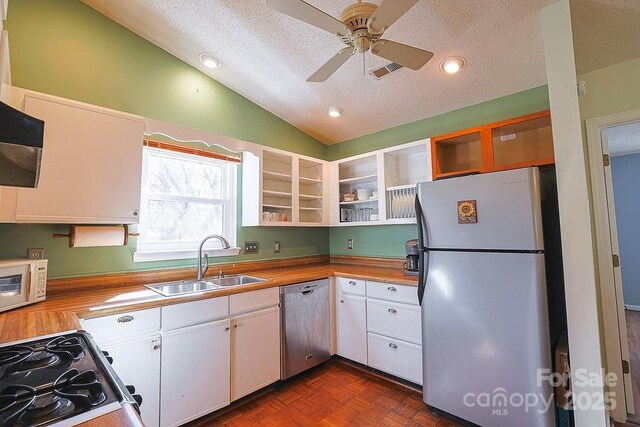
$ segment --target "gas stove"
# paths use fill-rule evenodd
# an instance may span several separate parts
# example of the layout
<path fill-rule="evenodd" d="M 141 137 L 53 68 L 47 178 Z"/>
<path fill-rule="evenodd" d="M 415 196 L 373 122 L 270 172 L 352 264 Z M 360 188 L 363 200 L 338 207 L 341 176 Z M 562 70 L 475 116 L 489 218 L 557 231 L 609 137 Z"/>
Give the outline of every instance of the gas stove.
<path fill-rule="evenodd" d="M 131 404 L 137 409 L 137 401 L 118 378 L 110 365 L 108 356 L 100 351 L 90 335 L 82 331 L 76 331 L 60 335 L 40 338 L 0 346 L 0 426 L 72 426 L 118 409 L 124 404 Z"/>

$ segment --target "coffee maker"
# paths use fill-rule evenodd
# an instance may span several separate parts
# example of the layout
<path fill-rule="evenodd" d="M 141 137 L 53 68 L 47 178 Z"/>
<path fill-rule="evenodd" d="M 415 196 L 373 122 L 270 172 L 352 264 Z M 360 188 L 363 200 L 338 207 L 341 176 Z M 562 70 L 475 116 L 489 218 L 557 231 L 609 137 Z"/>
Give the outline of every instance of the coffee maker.
<path fill-rule="evenodd" d="M 419 269 L 419 257 L 418 242 L 417 238 L 412 240 L 408 240 L 405 244 L 405 247 L 407 256 L 404 265 L 405 274 L 410 275 L 418 275 Z"/>

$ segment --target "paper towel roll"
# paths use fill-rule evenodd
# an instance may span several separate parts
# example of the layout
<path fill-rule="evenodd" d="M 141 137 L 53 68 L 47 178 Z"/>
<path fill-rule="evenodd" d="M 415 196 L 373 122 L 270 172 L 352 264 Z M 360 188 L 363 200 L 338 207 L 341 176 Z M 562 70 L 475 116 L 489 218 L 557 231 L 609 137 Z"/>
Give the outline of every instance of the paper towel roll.
<path fill-rule="evenodd" d="M 54 237 L 69 237 L 69 247 L 92 247 L 115 246 L 122 246 L 127 245 L 129 233 L 127 225 L 99 226 L 81 226 L 71 225 L 69 234 L 54 234 Z"/>

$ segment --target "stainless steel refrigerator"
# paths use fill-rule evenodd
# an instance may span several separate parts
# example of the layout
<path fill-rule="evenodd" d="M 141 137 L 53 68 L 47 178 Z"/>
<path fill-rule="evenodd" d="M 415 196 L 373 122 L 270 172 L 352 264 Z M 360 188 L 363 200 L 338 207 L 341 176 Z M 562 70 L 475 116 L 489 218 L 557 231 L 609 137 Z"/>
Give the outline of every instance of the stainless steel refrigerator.
<path fill-rule="evenodd" d="M 552 370 L 547 303 L 541 203 L 542 191 L 541 178 L 537 167 L 515 170 L 455 178 L 418 184 L 416 205 L 421 253 L 418 291 L 422 309 L 424 401 L 431 407 L 482 426 L 550 426 L 555 424 L 553 392 L 549 382 L 540 378 L 539 370 Z M 520 405 L 521 397 L 529 401 Z"/>

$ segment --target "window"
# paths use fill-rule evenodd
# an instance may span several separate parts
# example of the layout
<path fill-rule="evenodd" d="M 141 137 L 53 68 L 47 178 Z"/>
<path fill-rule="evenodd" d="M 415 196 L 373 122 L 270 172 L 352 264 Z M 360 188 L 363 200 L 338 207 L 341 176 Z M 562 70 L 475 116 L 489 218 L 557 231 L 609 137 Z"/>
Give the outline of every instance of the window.
<path fill-rule="evenodd" d="M 232 247 L 228 250 L 223 250 L 220 242 L 214 239 L 208 241 L 204 248 L 209 256 L 219 256 L 238 255 L 239 249 L 235 248 L 236 238 L 236 190 L 237 168 L 235 163 L 189 154 L 144 146 L 143 159 L 141 206 L 138 244 L 134 258 L 135 262 L 173 259 L 196 258 L 199 244 L 204 237 L 213 234 L 220 234 L 228 240 Z"/>

